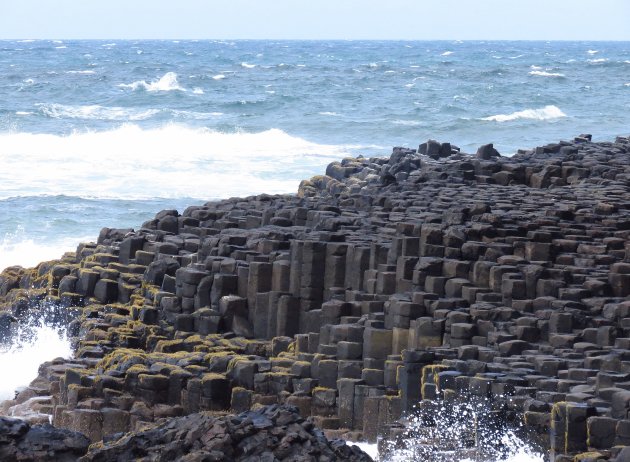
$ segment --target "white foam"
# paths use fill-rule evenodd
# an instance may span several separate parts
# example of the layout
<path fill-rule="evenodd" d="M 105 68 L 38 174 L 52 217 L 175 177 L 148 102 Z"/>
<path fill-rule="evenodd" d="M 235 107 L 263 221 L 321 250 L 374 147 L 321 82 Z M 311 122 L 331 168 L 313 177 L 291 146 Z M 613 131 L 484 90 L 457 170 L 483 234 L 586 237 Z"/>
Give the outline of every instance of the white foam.
<path fill-rule="evenodd" d="M 129 84 L 120 84 L 119 87 L 124 88 L 128 88 L 134 90 L 143 89 L 149 92 L 157 92 L 180 91 L 187 91 L 182 87 L 180 86 L 175 72 L 168 72 L 160 78 L 149 83 L 144 80 L 133 82 Z"/>
<path fill-rule="evenodd" d="M 395 120 L 391 123 L 395 125 L 406 126 L 417 126 L 421 125 L 421 122 L 412 120 Z"/>
<path fill-rule="evenodd" d="M 135 121 L 145 120 L 159 113 L 160 109 L 149 109 L 143 110 L 130 108 L 116 107 L 106 107 L 98 105 L 81 105 L 77 106 L 57 104 L 38 104 L 39 110 L 46 116 L 57 119 L 65 118 L 91 120 Z"/>
<path fill-rule="evenodd" d="M 226 78 L 226 75 L 222 74 L 218 74 L 211 77 L 215 80 L 221 80 Z"/>
<path fill-rule="evenodd" d="M 246 62 L 242 62 L 241 65 L 241 67 L 249 69 L 254 68 L 257 66 L 254 64 L 250 64 Z"/>
<path fill-rule="evenodd" d="M 257 193 L 295 193 L 299 183 L 306 175 L 319 173 L 330 162 L 356 153 L 360 146 L 319 144 L 273 129 L 257 133 L 224 133 L 206 129 L 169 124 L 159 128 L 143 129 L 133 124 L 125 124 L 115 129 L 96 132 L 78 132 L 63 136 L 48 134 L 16 133 L 0 133 L 0 143 L 5 157 L 0 175 L 0 199 L 17 195 L 61 194 L 88 197 L 140 199 L 160 197 L 167 198 L 187 197 L 204 199 L 247 195 Z M 278 164 L 283 166 L 282 174 L 278 173 Z"/>
<path fill-rule="evenodd" d="M 94 236 L 87 236 L 67 237 L 55 239 L 50 237 L 44 241 L 35 241 L 31 238 L 27 238 L 23 229 L 19 228 L 14 232 L 5 234 L 0 242 L 0 271 L 10 266 L 14 266 L 33 267 L 42 261 L 46 261 L 61 258 L 65 252 L 73 251 L 80 242 L 88 242 L 93 240 Z"/>
<path fill-rule="evenodd" d="M 14 342 L 9 349 L 0 350 L 0 370 L 4 371 L 0 380 L 0 401 L 13 399 L 16 389 L 26 386 L 37 377 L 38 369 L 40 364 L 58 357 L 70 358 L 72 354 L 69 340 L 63 332 L 59 333 L 58 329 L 44 325 L 36 328 L 30 336 L 22 335 Z"/>
<path fill-rule="evenodd" d="M 451 51 L 446 51 L 442 53 L 441 56 L 448 56 L 453 54 L 455 52 Z"/>
<path fill-rule="evenodd" d="M 565 117 L 567 116 L 561 109 L 554 105 L 549 105 L 542 108 L 534 109 L 527 109 L 522 111 L 518 111 L 510 114 L 500 114 L 482 118 L 481 120 L 489 121 L 504 122 L 517 120 L 521 119 L 538 120 L 540 121 L 549 120 Z"/>
<path fill-rule="evenodd" d="M 609 60 L 606 58 L 600 58 L 596 59 L 588 59 L 587 61 L 590 63 L 597 64 L 606 62 Z"/>
<path fill-rule="evenodd" d="M 532 70 L 534 71 L 529 72 L 529 75 L 535 76 L 552 77 L 565 77 L 565 75 L 561 73 L 556 73 L 544 71 L 536 70 Z"/>

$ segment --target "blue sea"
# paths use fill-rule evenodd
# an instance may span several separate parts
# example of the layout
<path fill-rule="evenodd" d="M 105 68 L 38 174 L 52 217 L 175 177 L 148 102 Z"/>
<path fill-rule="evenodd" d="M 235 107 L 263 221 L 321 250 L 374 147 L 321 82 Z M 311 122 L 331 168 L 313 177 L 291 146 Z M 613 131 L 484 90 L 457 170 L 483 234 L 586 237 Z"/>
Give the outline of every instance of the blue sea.
<path fill-rule="evenodd" d="M 255 194 L 296 192 L 300 180 L 322 172 L 329 162 L 351 155 L 388 155 L 394 145 L 414 147 L 430 138 L 450 142 L 473 154 L 478 146 L 492 141 L 502 154 L 589 132 L 599 141 L 630 132 L 630 42 L 523 42 L 269 41 L 0 41 L 0 267 L 17 264 L 28 265 L 59 256 L 83 240 L 94 240 L 102 227 L 136 227 L 160 210 L 201 203 L 211 199 Z"/>

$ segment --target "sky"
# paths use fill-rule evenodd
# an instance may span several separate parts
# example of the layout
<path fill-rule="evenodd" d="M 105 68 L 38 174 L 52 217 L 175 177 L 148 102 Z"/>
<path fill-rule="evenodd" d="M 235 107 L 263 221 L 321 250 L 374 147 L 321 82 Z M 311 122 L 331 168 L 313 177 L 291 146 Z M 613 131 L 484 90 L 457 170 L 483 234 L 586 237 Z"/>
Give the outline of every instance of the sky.
<path fill-rule="evenodd" d="M 48 0 L 0 0 L 0 39 L 46 38 L 51 39 L 314 39 L 497 40 L 630 40 L 630 0 L 362 0 Z"/>

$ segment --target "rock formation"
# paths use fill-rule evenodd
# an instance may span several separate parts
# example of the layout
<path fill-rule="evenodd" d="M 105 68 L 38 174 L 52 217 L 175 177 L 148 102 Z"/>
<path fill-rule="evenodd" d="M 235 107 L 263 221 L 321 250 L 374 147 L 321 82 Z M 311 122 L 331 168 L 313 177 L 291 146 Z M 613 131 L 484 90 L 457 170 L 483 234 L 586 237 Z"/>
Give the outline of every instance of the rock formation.
<path fill-rule="evenodd" d="M 356 431 L 369 441 L 390 436 L 390 426 L 425 400 L 487 399 L 493 412 L 516 416 L 539 436 L 558 462 L 589 452 L 590 461 L 612 459 L 630 440 L 630 139 L 619 137 L 613 142 L 592 142 L 589 134 L 570 141 L 550 144 L 504 157 L 488 144 L 471 157 L 448 143 L 424 142 L 419 149 L 395 148 L 389 158 L 347 158 L 329 165 L 325 175 L 302 181 L 297 195 L 263 195 L 217 201 L 179 211 L 165 209 L 137 230 L 103 229 L 96 243 L 83 244 L 57 261 L 43 263 L 33 270 L 10 268 L 0 276 L 0 295 L 9 314 L 19 321 L 24 312 L 52 304 L 77 314 L 71 325 L 77 340 L 76 359 L 42 366 L 42 376 L 50 385 L 54 426 L 84 433 L 93 443 L 120 432 L 140 432 L 97 450 L 92 455 L 122 453 L 141 440 L 146 425 L 169 418 L 160 428 L 174 430 L 187 422 L 206 422 L 207 416 L 179 417 L 203 411 L 239 413 L 261 405 L 290 404 L 330 434 Z"/>

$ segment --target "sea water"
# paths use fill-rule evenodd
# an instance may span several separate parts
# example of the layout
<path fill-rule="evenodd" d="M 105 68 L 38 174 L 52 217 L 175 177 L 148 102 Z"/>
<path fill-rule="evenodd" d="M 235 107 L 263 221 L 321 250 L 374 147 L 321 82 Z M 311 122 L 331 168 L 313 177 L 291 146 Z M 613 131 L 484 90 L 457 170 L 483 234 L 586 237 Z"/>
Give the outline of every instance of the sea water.
<path fill-rule="evenodd" d="M 329 162 L 348 156 L 387 156 L 395 145 L 414 147 L 430 138 L 450 142 L 473 154 L 478 146 L 492 141 L 502 154 L 589 132 L 601 141 L 630 131 L 630 42 L 604 42 L 204 41 L 93 41 L 19 40 L 0 43 L 0 266 L 31 265 L 75 248 L 78 241 L 95 239 L 102 227 L 137 227 L 164 207 L 180 209 L 212 199 L 266 193 L 295 193 L 300 180 L 322 173 Z"/>
<path fill-rule="evenodd" d="M 0 269 L 13 265 L 31 266 L 75 249 L 78 242 L 95 240 L 101 227 L 137 227 L 163 208 L 179 209 L 213 199 L 264 193 L 295 193 L 301 179 L 323 173 L 327 163 L 347 156 L 387 156 L 393 146 L 415 147 L 430 138 L 451 142 L 467 153 L 491 141 L 502 154 L 589 132 L 599 141 L 630 132 L 630 42 L 521 42 L 275 41 L 94 41 L 20 40 L 0 43 Z M 38 363 L 68 354 L 68 341 L 42 324 L 33 338 L 16 342 L 0 353 L 0 370 L 21 371 L 0 380 L 3 397 L 35 377 Z"/>

